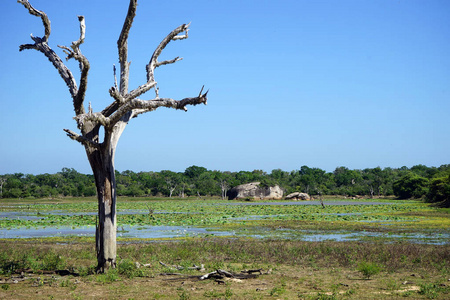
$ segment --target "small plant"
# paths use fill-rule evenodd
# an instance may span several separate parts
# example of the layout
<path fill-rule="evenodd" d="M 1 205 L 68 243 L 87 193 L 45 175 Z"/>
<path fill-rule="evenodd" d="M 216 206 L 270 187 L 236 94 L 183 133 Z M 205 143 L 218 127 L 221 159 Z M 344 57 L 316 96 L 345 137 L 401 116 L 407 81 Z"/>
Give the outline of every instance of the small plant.
<path fill-rule="evenodd" d="M 450 293 L 450 287 L 443 284 L 423 283 L 425 284 L 420 284 L 420 289 L 418 293 L 425 296 L 429 299 L 433 299 L 437 298 L 439 293 L 443 293 L 447 294 Z"/>
<path fill-rule="evenodd" d="M 67 279 L 60 282 L 60 287 L 69 287 L 71 282 L 69 281 L 71 280 Z"/>
<path fill-rule="evenodd" d="M 50 270 L 50 271 L 54 270 L 63 269 L 65 266 L 65 262 L 63 258 L 59 255 L 53 252 L 49 252 L 43 257 L 42 266 L 41 264 L 42 270 Z"/>
<path fill-rule="evenodd" d="M 222 293 L 221 293 L 216 290 L 211 290 L 209 291 L 205 291 L 203 295 L 205 297 L 209 297 L 218 299 L 218 297 L 219 299 L 221 295 L 222 297 Z"/>
<path fill-rule="evenodd" d="M 354 294 L 356 292 L 352 289 L 348 290 L 343 294 L 346 296 L 350 296 Z"/>
<path fill-rule="evenodd" d="M 361 272 L 364 277 L 364 278 L 369 279 L 374 275 L 375 275 L 381 272 L 381 266 L 375 263 L 367 262 L 361 262 L 358 266 L 358 271 Z"/>
<path fill-rule="evenodd" d="M 77 269 L 77 270 L 80 275 L 80 276 L 85 277 L 89 275 L 95 274 L 96 266 L 97 265 L 92 265 L 90 266 L 82 266 Z"/>
<path fill-rule="evenodd" d="M 270 292 L 270 295 L 273 296 L 279 296 L 284 293 L 286 292 L 286 283 L 284 278 L 283 277 L 279 286 L 275 286 Z"/>
<path fill-rule="evenodd" d="M 386 289 L 389 290 L 396 291 L 394 290 L 398 290 L 400 289 L 400 285 L 395 279 L 389 278 L 391 279 L 388 279 L 384 282 L 386 286 Z"/>
<path fill-rule="evenodd" d="M 225 292 L 225 297 L 226 299 L 230 299 L 233 295 L 233 293 L 229 287 L 228 286 Z"/>
<path fill-rule="evenodd" d="M 119 274 L 124 275 L 129 278 L 133 278 L 140 275 L 140 273 L 135 264 L 134 262 L 128 259 L 123 259 L 125 260 L 120 261 L 118 265 L 118 270 Z"/>
<path fill-rule="evenodd" d="M 6 291 L 7 290 L 11 287 L 10 286 L 9 284 L 3 284 L 2 283 L 1 288 Z"/>
<path fill-rule="evenodd" d="M 109 269 L 107 273 L 103 274 L 98 274 L 100 275 L 96 276 L 96 281 L 102 283 L 111 283 L 119 280 L 120 278 L 118 274 L 117 269 Z"/>
<path fill-rule="evenodd" d="M 330 295 L 326 294 L 318 293 L 317 297 L 313 299 L 322 300 L 333 300 L 337 299 L 335 294 Z"/>
<path fill-rule="evenodd" d="M 189 293 L 185 290 L 183 289 L 181 293 L 179 293 L 179 300 L 189 300 L 191 298 Z"/>

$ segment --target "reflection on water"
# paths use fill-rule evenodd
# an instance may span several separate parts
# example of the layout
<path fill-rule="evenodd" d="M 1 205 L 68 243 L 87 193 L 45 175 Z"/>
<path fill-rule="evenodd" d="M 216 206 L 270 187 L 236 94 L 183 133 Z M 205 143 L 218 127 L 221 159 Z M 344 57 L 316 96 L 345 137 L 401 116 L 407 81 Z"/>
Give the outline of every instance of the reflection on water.
<path fill-rule="evenodd" d="M 383 239 L 388 242 L 394 242 L 402 240 L 414 243 L 432 244 L 441 245 L 450 243 L 450 233 L 431 234 L 419 233 L 407 233 L 395 234 L 388 232 L 371 232 L 363 231 L 353 232 L 331 231 L 324 232 L 309 230 L 295 230 L 282 228 L 275 230 L 267 231 L 254 235 L 254 237 L 263 238 L 280 238 L 305 241 L 312 241 L 316 242 L 325 241 L 367 241 L 371 239 Z"/>
<path fill-rule="evenodd" d="M 34 220 L 43 219 L 47 215 L 57 215 L 74 216 L 93 215 L 97 215 L 97 212 L 69 212 L 62 210 L 49 210 L 51 211 L 46 211 L 42 213 L 38 212 L 16 211 L 6 211 L 0 212 L 0 219 L 7 219 Z M 117 211 L 117 215 L 147 215 L 149 214 L 148 210 L 128 209 L 126 210 L 121 210 Z M 159 214 L 191 214 L 186 212 L 173 212 L 159 211 L 152 213 L 156 215 Z"/>
<path fill-rule="evenodd" d="M 235 235 L 231 232 L 221 231 L 198 227 L 168 226 L 144 226 L 140 227 L 124 226 L 119 226 L 117 233 L 117 237 L 130 238 L 169 238 L 203 236 L 209 235 L 224 236 Z M 0 238 L 4 238 L 8 239 L 13 238 L 25 238 L 69 236 L 95 236 L 95 226 L 65 227 L 60 227 L 27 228 L 0 229 Z"/>

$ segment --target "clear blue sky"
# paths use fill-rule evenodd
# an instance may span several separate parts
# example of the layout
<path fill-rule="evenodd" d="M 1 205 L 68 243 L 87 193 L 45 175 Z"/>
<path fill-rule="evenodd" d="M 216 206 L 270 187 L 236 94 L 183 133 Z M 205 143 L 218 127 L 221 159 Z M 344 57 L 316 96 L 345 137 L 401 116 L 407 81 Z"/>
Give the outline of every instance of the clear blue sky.
<path fill-rule="evenodd" d="M 170 170 L 181 171 L 194 164 L 213 170 L 232 171 L 261 169 L 268 172 L 277 167 L 290 172 L 304 165 L 332 171 L 340 165 L 353 169 L 411 166 L 418 164 L 437 166 L 450 163 L 450 0 L 309 1 L 254 0 L 139 1 L 136 19 L 130 32 L 129 55 L 131 62 L 130 89 L 145 82 L 145 67 L 156 46 L 166 34 L 182 23 L 192 22 L 189 39 L 172 43 L 161 56 L 167 60 L 179 55 L 185 60 L 158 69 L 156 74 L 161 96 L 179 99 L 196 95 L 203 84 L 210 89 L 208 106 L 190 107 L 188 113 L 163 108 L 140 116 L 130 122 L 119 142 L 115 164 L 117 170 L 150 171 Z M 32 49 L 18 53 L 19 45 L 32 42 L 28 35 L 43 36 L 43 29 L 40 19 L 31 15 L 14 0 L 3 0 L 1 5 L 0 33 L 2 37 L 0 48 L 1 79 L 0 84 L 0 174 L 19 172 L 37 174 L 58 172 L 65 166 L 83 173 L 91 173 L 83 147 L 65 135 L 63 127 L 76 131 L 72 103 L 67 88 L 54 68 L 42 54 Z M 60 56 L 65 56 L 56 45 L 68 45 L 79 37 L 78 14 L 86 17 L 86 40 L 81 49 L 91 63 L 87 97 L 96 112 L 112 102 L 107 90 L 113 85 L 112 65 L 117 63 L 117 41 L 128 5 L 126 0 L 67 1 L 31 0 L 33 5 L 47 13 L 52 23 L 51 46 Z M 79 74 L 76 63 L 68 62 L 73 74 Z M 155 95 L 151 92 L 140 98 L 149 99 Z"/>

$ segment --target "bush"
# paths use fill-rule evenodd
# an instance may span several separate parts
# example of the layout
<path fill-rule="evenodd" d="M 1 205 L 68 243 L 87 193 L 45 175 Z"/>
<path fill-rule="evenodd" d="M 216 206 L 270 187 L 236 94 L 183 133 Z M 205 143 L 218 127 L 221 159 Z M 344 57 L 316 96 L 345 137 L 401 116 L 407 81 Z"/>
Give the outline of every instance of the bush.
<path fill-rule="evenodd" d="M 377 274 L 381 272 L 381 266 L 375 263 L 367 262 L 361 262 L 358 266 L 358 271 L 362 273 L 362 274 L 366 279 L 370 279 L 370 277 Z"/>
<path fill-rule="evenodd" d="M 118 264 L 118 273 L 125 276 L 129 278 L 139 277 L 143 276 L 143 272 L 139 269 L 133 261 L 129 259 L 122 259 Z"/>
<path fill-rule="evenodd" d="M 41 266 L 42 270 L 51 270 L 49 271 L 64 269 L 66 264 L 65 263 L 64 259 L 58 254 L 51 251 L 51 252 L 48 253 L 43 257 Z"/>

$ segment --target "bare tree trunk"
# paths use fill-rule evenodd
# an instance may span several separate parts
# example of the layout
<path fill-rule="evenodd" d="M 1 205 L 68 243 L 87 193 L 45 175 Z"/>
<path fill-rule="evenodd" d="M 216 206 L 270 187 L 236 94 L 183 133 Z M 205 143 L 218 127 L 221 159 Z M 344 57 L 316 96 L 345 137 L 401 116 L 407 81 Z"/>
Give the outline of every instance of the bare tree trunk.
<path fill-rule="evenodd" d="M 6 181 L 6 179 L 4 178 L 0 178 L 0 198 L 2 198 L 3 192 L 3 185 Z"/>
<path fill-rule="evenodd" d="M 180 193 L 180 197 L 183 198 L 185 197 L 185 193 L 184 192 L 185 188 L 185 184 L 183 183 L 182 182 Z"/>
<path fill-rule="evenodd" d="M 226 197 L 227 192 L 228 188 L 229 187 L 227 182 L 224 180 L 223 179 L 220 183 L 221 189 L 222 193 L 221 191 L 221 197 L 223 201 Z"/>
<path fill-rule="evenodd" d="M 112 160 L 112 156 L 107 153 L 103 153 L 103 155 L 97 151 L 92 154 L 88 155 L 94 174 L 97 189 L 98 205 L 98 222 L 96 225 L 96 233 L 95 237 L 96 241 L 97 264 L 97 272 L 103 272 L 110 268 L 115 268 L 116 264 L 116 230 L 117 226 L 116 217 L 116 187 L 114 171 L 115 172 Z"/>

